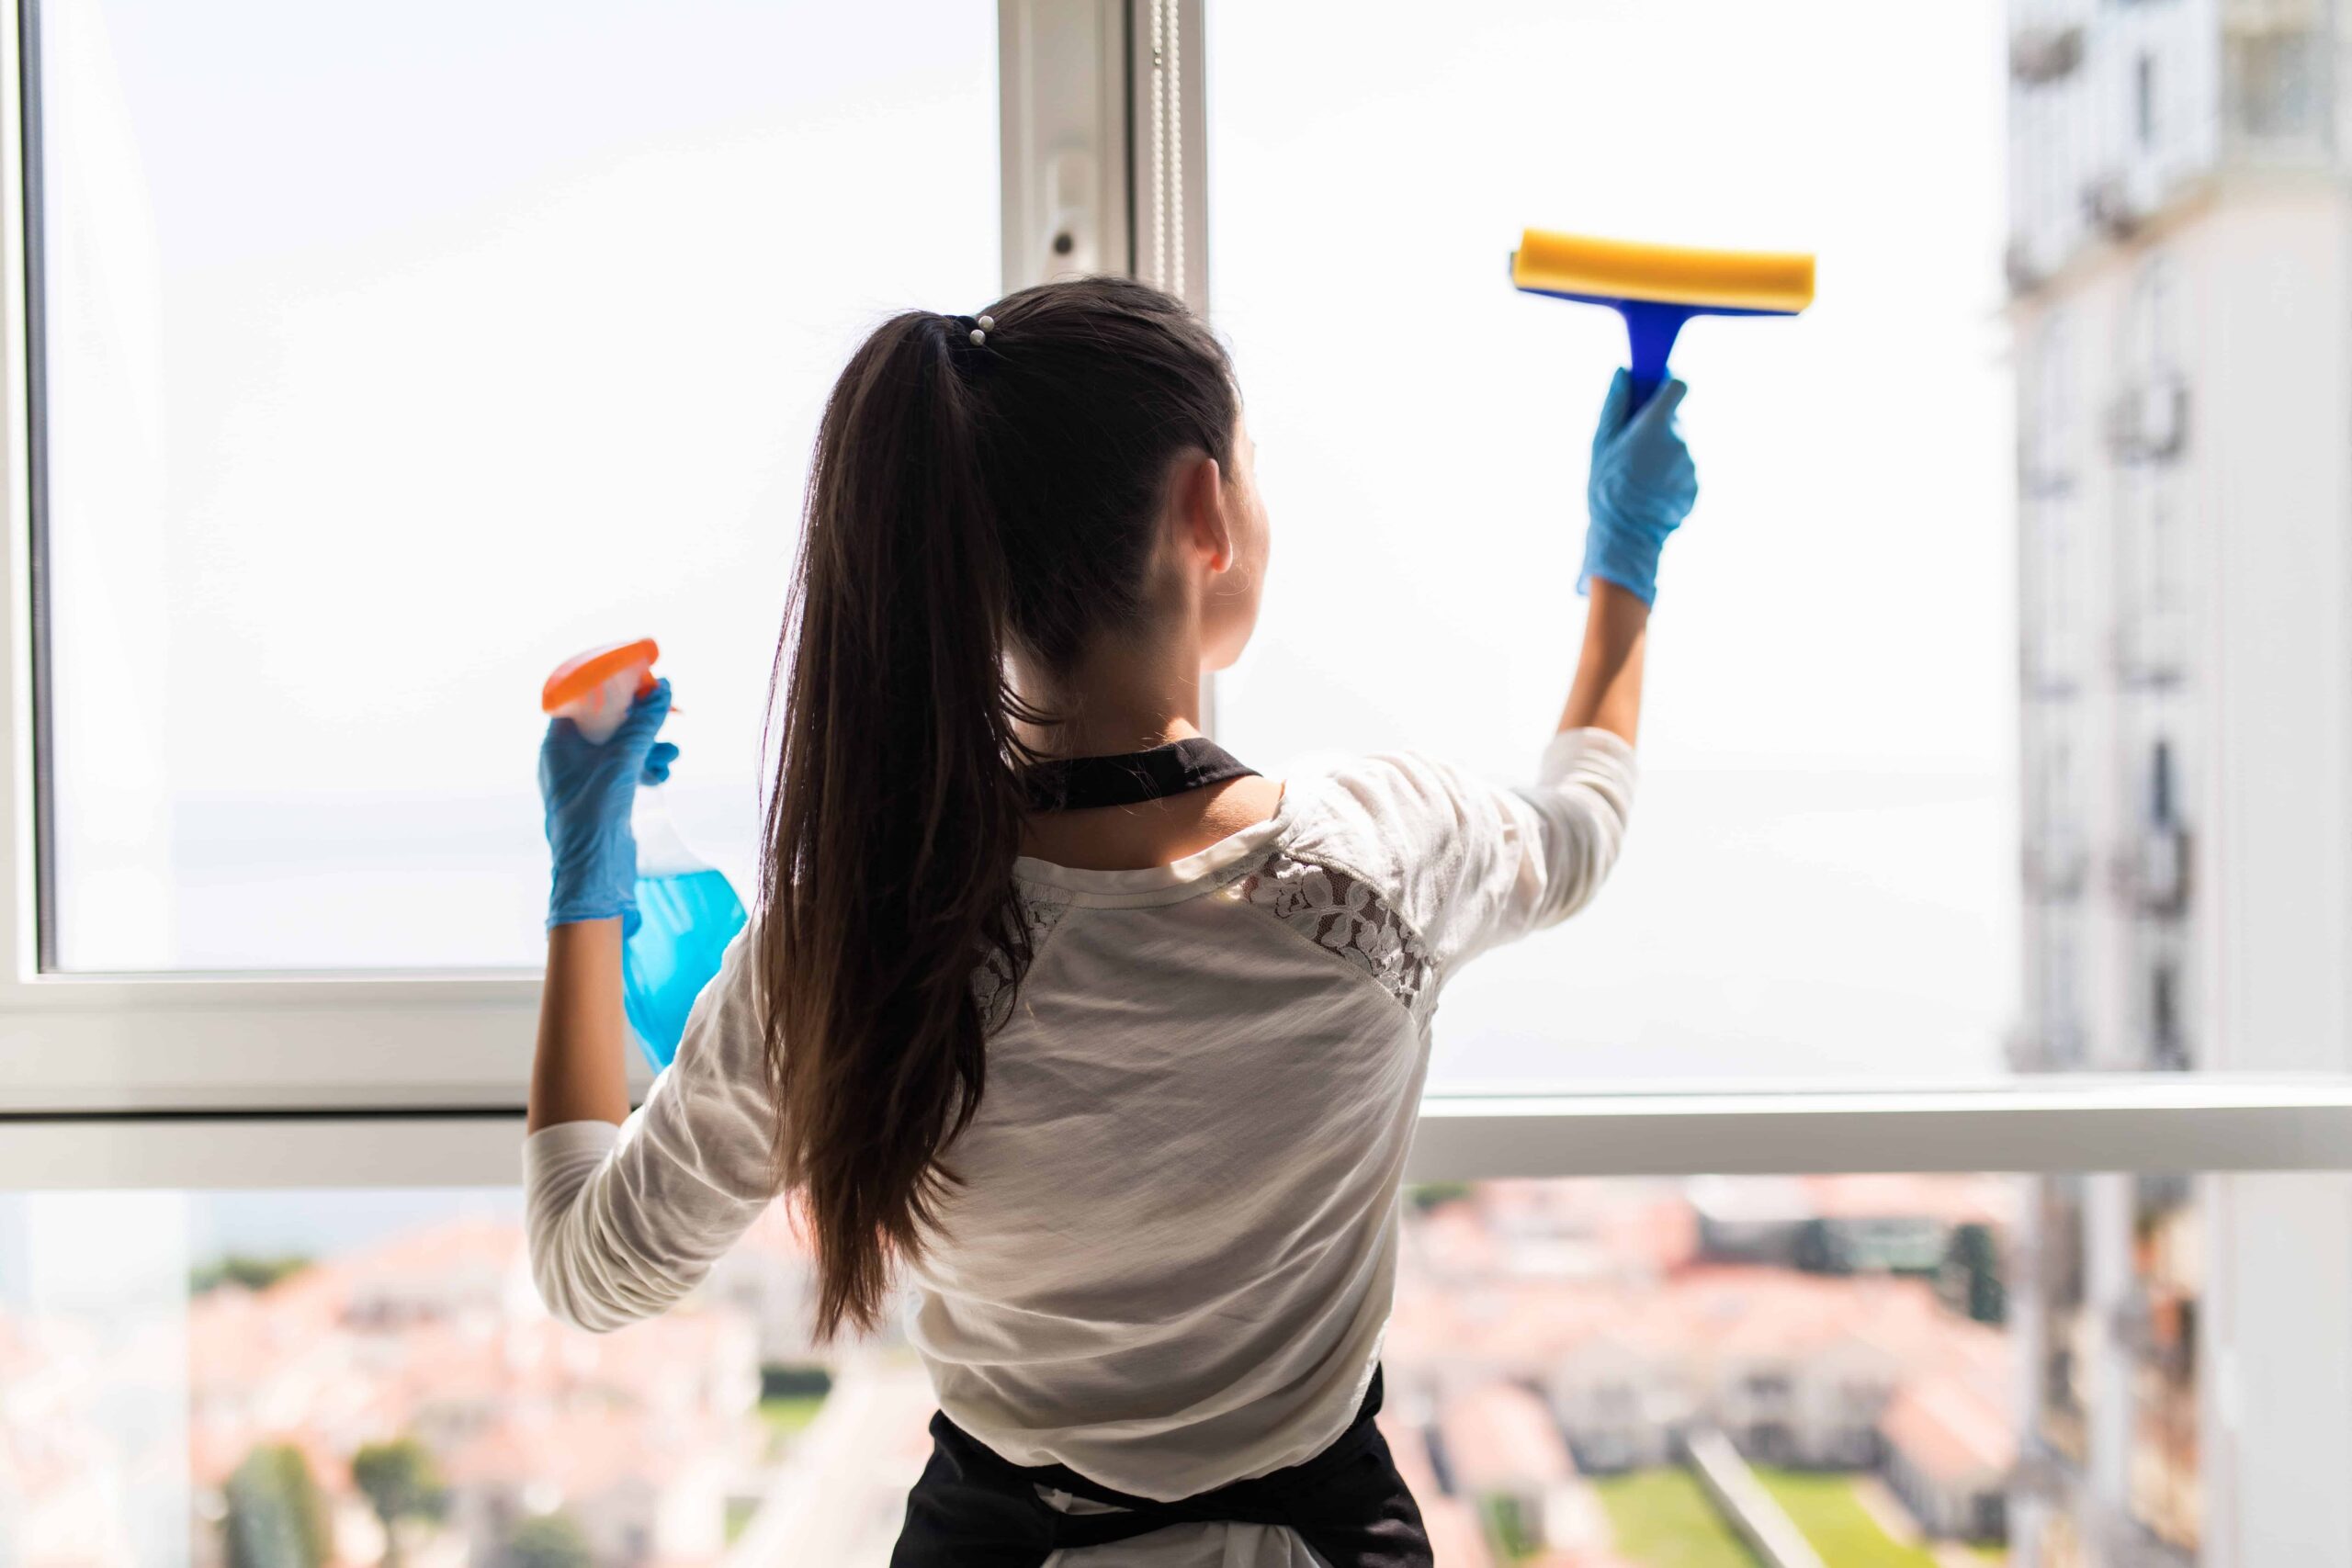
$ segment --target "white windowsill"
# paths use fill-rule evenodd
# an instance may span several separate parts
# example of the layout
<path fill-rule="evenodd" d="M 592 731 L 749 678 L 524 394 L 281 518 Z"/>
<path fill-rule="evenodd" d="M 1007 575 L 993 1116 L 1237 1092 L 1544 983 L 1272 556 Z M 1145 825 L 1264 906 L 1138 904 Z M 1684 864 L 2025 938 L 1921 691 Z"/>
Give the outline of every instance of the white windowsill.
<path fill-rule="evenodd" d="M 1905 1090 L 1819 1089 L 1734 1094 L 1607 1093 L 1513 1097 L 1431 1096 L 1408 1170 L 1413 1182 L 1513 1177 L 1739 1175 L 1900 1171 L 2193 1171 L 2352 1169 L 2352 1081 L 2173 1079 L 2158 1083 L 2066 1080 L 2013 1088 Z M 25 1116 L 0 1120 L 0 1190 L 105 1188 L 256 1189 L 508 1186 L 517 1180 L 522 1118 L 510 1095 L 468 1114 L 386 1108 L 330 1115 Z"/>

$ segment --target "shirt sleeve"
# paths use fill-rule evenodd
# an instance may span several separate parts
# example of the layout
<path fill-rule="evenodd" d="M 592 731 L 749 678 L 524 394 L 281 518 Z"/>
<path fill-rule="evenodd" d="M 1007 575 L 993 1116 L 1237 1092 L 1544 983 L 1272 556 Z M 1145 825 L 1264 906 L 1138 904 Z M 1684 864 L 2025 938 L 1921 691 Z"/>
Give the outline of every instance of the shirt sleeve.
<path fill-rule="evenodd" d="M 576 1326 L 603 1333 L 659 1314 L 688 1293 L 761 1214 L 776 1191 L 773 1178 L 774 1102 L 767 1087 L 763 1033 L 745 935 L 729 947 L 719 973 L 696 1001 L 673 1061 L 657 1076 L 643 1104 L 620 1126 L 592 1120 L 549 1125 L 526 1137 L 523 1152 L 526 1233 L 534 1279 L 549 1311 Z"/>
<path fill-rule="evenodd" d="M 1627 824 L 1637 773 L 1633 747 L 1611 732 L 1587 728 L 1562 732 L 1545 748 L 1532 785 L 1515 787 L 1490 784 L 1456 766 L 1410 752 L 1370 757 L 1335 773 L 1334 854 L 1385 886 L 1430 952 L 1441 977 L 1466 959 L 1567 918 L 1590 901 L 1617 861 Z"/>

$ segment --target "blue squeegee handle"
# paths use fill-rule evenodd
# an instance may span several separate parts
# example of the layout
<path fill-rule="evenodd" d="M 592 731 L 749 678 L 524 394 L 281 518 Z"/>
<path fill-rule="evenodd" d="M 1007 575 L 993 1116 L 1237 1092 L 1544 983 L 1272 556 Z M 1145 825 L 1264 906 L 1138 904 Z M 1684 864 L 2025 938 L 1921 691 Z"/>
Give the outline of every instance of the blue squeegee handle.
<path fill-rule="evenodd" d="M 1668 361 L 1678 334 L 1683 324 L 1697 311 L 1685 306 L 1637 300 L 1613 301 L 1624 321 L 1629 336 L 1631 391 L 1629 414 L 1644 406 L 1669 377 Z"/>
<path fill-rule="evenodd" d="M 1630 345 L 1631 412 L 1645 405 L 1669 377 L 1668 359 L 1682 324 L 1696 315 L 1752 316 L 1781 316 L 1791 313 L 1774 310 L 1634 299 L 1519 285 L 1523 292 L 1615 309 L 1625 321 Z"/>

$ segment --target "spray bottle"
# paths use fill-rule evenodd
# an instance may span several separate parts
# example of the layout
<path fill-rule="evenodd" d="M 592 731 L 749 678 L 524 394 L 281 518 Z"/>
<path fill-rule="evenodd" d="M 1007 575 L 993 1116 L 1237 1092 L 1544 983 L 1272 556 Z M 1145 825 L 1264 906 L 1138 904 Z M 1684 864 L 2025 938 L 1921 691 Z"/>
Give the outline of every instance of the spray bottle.
<path fill-rule="evenodd" d="M 657 1072 L 673 1059 L 695 998 L 718 973 L 727 946 L 748 921 L 744 908 L 725 875 L 689 851 L 673 825 L 661 786 L 641 782 L 635 795 L 631 821 L 637 853 L 635 896 L 641 923 L 625 943 L 623 960 L 626 1012 L 638 1043 Z M 653 688 L 657 643 L 649 638 L 594 649 L 565 661 L 548 677 L 541 694 L 544 713 L 571 720 L 584 739 L 599 746 L 611 739 L 637 697 Z"/>

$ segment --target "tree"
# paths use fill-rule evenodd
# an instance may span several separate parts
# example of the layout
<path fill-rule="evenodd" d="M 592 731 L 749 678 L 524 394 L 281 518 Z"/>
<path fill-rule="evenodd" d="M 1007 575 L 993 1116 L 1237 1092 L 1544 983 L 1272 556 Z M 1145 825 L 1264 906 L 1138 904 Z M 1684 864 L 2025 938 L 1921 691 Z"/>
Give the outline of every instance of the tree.
<path fill-rule="evenodd" d="M 449 1494 L 429 1449 L 411 1436 L 386 1442 L 364 1445 L 353 1454 L 352 1472 L 355 1483 L 367 1497 L 383 1525 L 387 1540 L 382 1561 L 390 1568 L 400 1562 L 399 1539 L 402 1524 L 410 1520 L 438 1520 L 447 1515 Z"/>
<path fill-rule="evenodd" d="M 528 1517 L 512 1532 L 506 1543 L 502 1568 L 592 1568 L 592 1554 L 586 1540 L 576 1524 L 567 1516 L 558 1512 Z"/>
<path fill-rule="evenodd" d="M 289 1443 L 257 1445 L 232 1472 L 224 1490 L 223 1551 L 229 1568 L 322 1568 L 333 1551 L 329 1508 L 301 1450 Z"/>
<path fill-rule="evenodd" d="M 1971 1222 L 1954 1227 L 1939 1284 L 1939 1293 L 1951 1307 L 1976 1321 L 1997 1326 L 2006 1319 L 2006 1287 L 2001 1273 L 1998 1244 L 1990 1227 Z"/>
<path fill-rule="evenodd" d="M 1481 1498 L 1480 1506 L 1489 1538 L 1506 1561 L 1515 1562 L 1533 1555 L 1543 1544 L 1527 1517 L 1521 1499 L 1516 1496 L 1498 1494 Z"/>
<path fill-rule="evenodd" d="M 1427 1213 L 1444 1204 L 1464 1200 L 1473 1193 L 1471 1183 L 1439 1181 L 1415 1185 L 1405 1189 L 1406 1200 L 1420 1213 Z"/>
<path fill-rule="evenodd" d="M 1803 1222 L 1793 1245 L 1792 1259 L 1797 1269 L 1809 1273 L 1842 1276 L 1855 1272 L 1852 1260 L 1840 1237 L 1826 1220 L 1816 1217 Z"/>
<path fill-rule="evenodd" d="M 267 1258 L 230 1253 L 196 1268 L 190 1273 L 190 1292 L 197 1295 L 225 1285 L 235 1285 L 257 1292 L 310 1266 L 311 1259 L 297 1253 Z"/>

